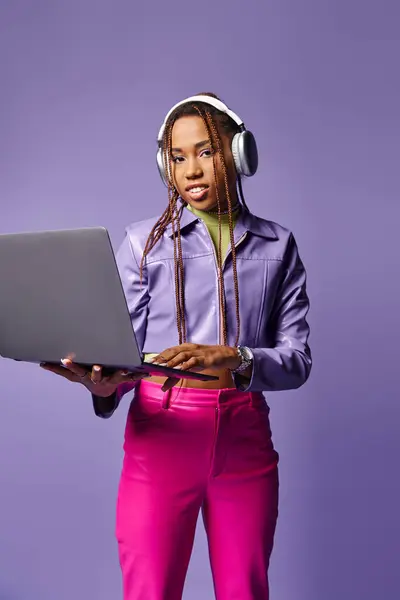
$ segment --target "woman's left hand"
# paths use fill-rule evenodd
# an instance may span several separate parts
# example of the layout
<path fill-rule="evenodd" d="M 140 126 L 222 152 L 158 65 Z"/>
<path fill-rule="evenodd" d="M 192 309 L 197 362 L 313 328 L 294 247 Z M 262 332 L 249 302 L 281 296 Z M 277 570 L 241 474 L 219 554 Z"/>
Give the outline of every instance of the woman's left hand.
<path fill-rule="evenodd" d="M 227 346 L 217 345 L 204 345 L 189 343 L 185 343 L 180 345 L 166 349 L 151 361 L 156 364 L 162 364 L 171 368 L 179 368 L 183 370 L 200 371 L 207 369 L 234 369 L 238 367 L 241 361 L 236 348 Z"/>
<path fill-rule="evenodd" d="M 189 343 L 186 343 L 166 349 L 151 360 L 152 364 L 161 364 L 164 366 L 197 372 L 213 369 L 235 369 L 240 365 L 241 361 L 236 348 L 234 347 L 218 345 L 205 345 Z M 170 384 L 175 384 L 179 381 L 171 378 Z M 173 386 L 168 385 L 168 388 Z"/>

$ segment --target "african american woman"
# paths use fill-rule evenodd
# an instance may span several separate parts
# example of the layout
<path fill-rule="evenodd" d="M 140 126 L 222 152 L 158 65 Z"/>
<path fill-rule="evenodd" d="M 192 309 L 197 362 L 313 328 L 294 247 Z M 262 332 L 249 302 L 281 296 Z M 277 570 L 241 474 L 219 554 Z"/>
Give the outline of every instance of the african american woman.
<path fill-rule="evenodd" d="M 215 376 L 205 381 L 121 372 L 103 378 L 101 365 L 95 365 L 90 373 L 66 359 L 60 367 L 45 365 L 47 369 L 85 386 L 92 394 L 95 414 L 106 419 L 113 414 L 125 393 L 134 390 L 125 429 L 124 458 L 118 496 L 116 533 L 123 579 L 124 600 L 181 600 L 200 509 L 205 524 L 216 600 L 265 600 L 269 599 L 268 572 L 278 513 L 278 455 L 272 444 L 268 405 L 263 393 L 299 388 L 308 378 L 311 369 L 306 275 L 293 234 L 286 227 L 253 215 L 243 198 L 242 179 L 256 174 L 258 159 L 256 140 L 239 117 L 213 94 L 203 94 L 181 101 L 169 111 L 159 132 L 157 162 L 159 171 L 168 191 L 168 204 L 162 216 L 130 224 L 116 258 L 136 337 L 146 361 Z"/>

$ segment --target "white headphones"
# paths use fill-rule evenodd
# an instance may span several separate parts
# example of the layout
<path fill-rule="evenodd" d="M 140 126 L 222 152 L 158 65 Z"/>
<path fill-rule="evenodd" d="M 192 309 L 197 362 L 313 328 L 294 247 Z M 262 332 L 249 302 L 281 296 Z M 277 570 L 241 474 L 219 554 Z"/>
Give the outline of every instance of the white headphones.
<path fill-rule="evenodd" d="M 209 105 L 228 116 L 239 126 L 240 131 L 233 136 L 231 149 L 236 169 L 238 176 L 244 176 L 248 177 L 252 176 L 256 173 L 258 165 L 258 155 L 257 146 L 254 135 L 246 129 L 242 120 L 221 101 L 209 96 L 198 95 L 187 98 L 173 106 L 166 116 L 159 132 L 157 140 L 158 144 L 157 159 L 157 164 L 160 175 L 165 185 L 168 186 L 162 146 L 163 144 L 163 137 L 166 125 L 171 114 L 181 105 L 192 102 L 201 102 Z"/>

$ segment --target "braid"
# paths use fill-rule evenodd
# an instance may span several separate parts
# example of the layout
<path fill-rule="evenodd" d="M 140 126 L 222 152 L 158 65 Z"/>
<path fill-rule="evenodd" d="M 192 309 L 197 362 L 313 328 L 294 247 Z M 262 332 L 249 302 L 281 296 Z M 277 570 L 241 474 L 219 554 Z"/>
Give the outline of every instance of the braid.
<path fill-rule="evenodd" d="M 218 288 L 220 313 L 222 320 L 222 332 L 223 344 L 227 345 L 227 330 L 226 321 L 225 298 L 224 280 L 222 270 L 222 238 L 221 215 L 221 202 L 219 194 L 215 157 L 216 153 L 222 155 L 222 147 L 220 138 L 216 131 L 216 128 L 208 111 L 202 112 L 198 107 L 194 107 L 203 121 L 206 128 L 211 146 L 214 150 L 213 155 L 213 159 L 214 169 L 213 169 L 218 211 L 218 241 L 217 256 L 218 278 Z"/>
<path fill-rule="evenodd" d="M 166 171 L 168 186 L 168 206 L 151 230 L 145 245 L 140 266 L 140 283 L 142 284 L 144 264 L 147 256 L 161 238 L 170 224 L 172 228 L 173 245 L 174 255 L 175 277 L 176 318 L 180 345 L 186 341 L 186 328 L 184 314 L 183 264 L 180 229 L 180 212 L 178 208 L 178 203 L 179 195 L 174 186 L 171 176 L 170 168 L 171 144 L 173 121 L 167 125 L 163 148 L 163 156 L 166 167 Z"/>
<path fill-rule="evenodd" d="M 174 252 L 175 286 L 175 294 L 177 318 L 177 325 L 179 337 L 179 345 L 186 341 L 186 329 L 184 313 L 183 261 L 181 243 L 180 220 L 179 210 L 177 205 L 178 193 L 175 189 L 170 173 L 170 167 L 172 140 L 172 128 L 173 124 L 171 123 L 168 128 L 166 138 L 166 142 L 164 146 L 164 163 L 166 166 L 168 177 L 168 187 L 169 193 L 174 201 L 172 203 L 172 221 Z M 175 233 L 175 222 L 177 226 L 177 230 Z"/>
<path fill-rule="evenodd" d="M 240 315 L 239 294 L 238 277 L 237 272 L 236 249 L 234 241 L 231 195 L 230 197 L 228 176 L 225 159 L 222 149 L 222 144 L 220 136 L 216 126 L 210 114 L 207 111 L 207 117 L 209 121 L 215 137 L 217 141 L 218 151 L 220 155 L 221 165 L 223 174 L 225 191 L 228 205 L 228 212 L 229 228 L 232 259 L 234 285 L 236 317 L 236 332 L 235 345 L 238 345 L 240 334 Z M 221 241 L 221 225 L 219 220 L 220 239 Z"/>
<path fill-rule="evenodd" d="M 178 205 L 179 194 L 175 187 L 171 173 L 171 161 L 172 131 L 175 121 L 184 114 L 197 114 L 201 117 L 206 128 L 211 146 L 213 150 L 214 177 L 218 212 L 218 240 L 217 259 L 219 290 L 219 303 L 221 318 L 222 341 L 226 346 L 228 336 L 226 318 L 226 305 L 224 279 L 222 269 L 223 260 L 222 253 L 221 200 L 219 192 L 216 163 L 216 154 L 219 155 L 224 181 L 224 187 L 228 208 L 229 229 L 232 257 L 236 318 L 236 332 L 235 345 L 239 344 L 240 332 L 239 287 L 238 282 L 236 252 L 233 229 L 232 204 L 229 188 L 228 174 L 223 149 L 221 136 L 216 123 L 214 111 L 208 107 L 203 108 L 200 102 L 200 107 L 196 104 L 188 104 L 171 116 L 166 125 L 165 130 L 162 149 L 168 187 L 168 206 L 152 228 L 145 245 L 140 265 L 140 283 L 142 283 L 144 265 L 147 256 L 162 237 L 170 224 L 172 229 L 175 284 L 176 319 L 179 338 L 179 344 L 186 342 L 186 329 L 184 283 L 184 268 L 180 224 L 180 219 L 182 212 Z M 222 127 L 228 131 L 232 131 L 232 124 L 229 119 L 221 123 Z M 215 97 L 215 94 L 204 94 Z M 218 113 L 218 118 L 222 117 Z"/>

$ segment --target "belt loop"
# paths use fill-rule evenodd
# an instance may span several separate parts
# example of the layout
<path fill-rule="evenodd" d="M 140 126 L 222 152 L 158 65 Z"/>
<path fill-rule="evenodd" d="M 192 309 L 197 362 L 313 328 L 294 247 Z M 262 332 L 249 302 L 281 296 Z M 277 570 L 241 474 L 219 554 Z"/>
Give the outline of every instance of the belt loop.
<path fill-rule="evenodd" d="M 252 407 L 254 406 L 254 399 L 253 394 L 252 392 L 248 392 L 249 405 Z"/>
<path fill-rule="evenodd" d="M 168 410 L 170 406 L 170 401 L 172 390 L 173 389 L 170 389 L 163 393 L 163 397 L 161 403 L 161 407 L 166 410 Z"/>

